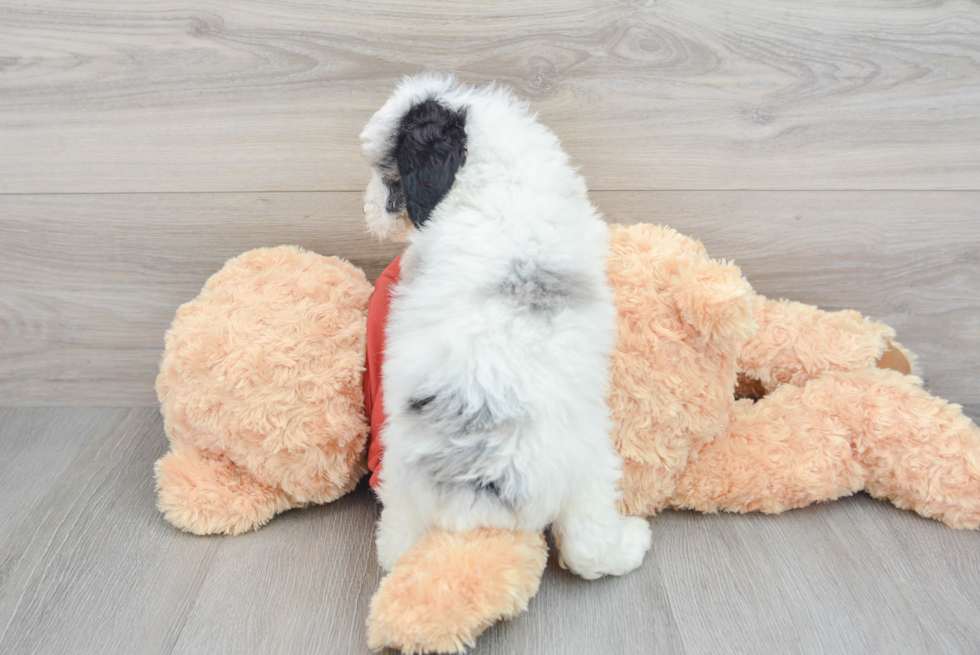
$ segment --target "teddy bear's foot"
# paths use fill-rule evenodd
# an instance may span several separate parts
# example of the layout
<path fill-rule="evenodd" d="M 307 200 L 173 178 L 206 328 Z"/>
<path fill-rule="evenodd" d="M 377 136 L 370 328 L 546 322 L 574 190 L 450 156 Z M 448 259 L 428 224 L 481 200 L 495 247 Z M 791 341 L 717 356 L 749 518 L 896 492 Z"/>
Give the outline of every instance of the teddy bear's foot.
<path fill-rule="evenodd" d="M 813 396 L 812 401 L 834 402 L 836 416 L 848 425 L 854 435 L 855 458 L 867 469 L 866 490 L 873 496 L 890 500 L 899 508 L 913 510 L 926 517 L 937 519 L 954 528 L 980 529 L 980 428 L 964 415 L 960 407 L 930 394 L 921 387 L 919 379 L 888 370 L 871 371 L 832 375 L 815 389 L 821 396 Z"/>
<path fill-rule="evenodd" d="M 367 625 L 369 646 L 375 650 L 390 647 L 409 653 L 460 653 L 475 644 L 476 637 L 496 621 L 513 617 L 526 609 L 529 600 L 536 593 L 547 559 L 547 548 L 542 534 L 481 529 L 461 534 L 434 532 L 421 539 L 400 558 L 392 572 L 384 578 L 372 601 Z"/>
<path fill-rule="evenodd" d="M 246 471 L 234 464 L 224 456 L 212 455 L 189 445 L 182 445 L 169 452 L 155 464 L 158 498 L 158 507 L 168 521 L 182 530 L 200 535 L 213 534 L 237 535 L 262 526 L 277 514 L 298 505 L 282 490 L 262 484 Z"/>
<path fill-rule="evenodd" d="M 918 375 L 917 370 L 917 359 L 915 355 L 895 341 L 890 341 L 882 354 L 875 362 L 875 366 L 880 369 L 888 369 L 896 371 L 904 375 Z"/>

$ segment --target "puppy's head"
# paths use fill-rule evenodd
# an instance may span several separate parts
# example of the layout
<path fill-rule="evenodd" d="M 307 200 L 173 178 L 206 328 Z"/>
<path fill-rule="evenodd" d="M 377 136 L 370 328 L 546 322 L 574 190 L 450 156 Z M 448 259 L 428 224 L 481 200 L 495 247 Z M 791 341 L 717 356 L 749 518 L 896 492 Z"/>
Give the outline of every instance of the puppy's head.
<path fill-rule="evenodd" d="M 428 74 L 420 74 L 404 80 L 382 108 L 374 115 L 361 133 L 362 151 L 372 170 L 372 178 L 367 188 L 364 209 L 368 228 L 380 238 L 403 241 L 411 231 L 424 225 L 437 205 L 451 189 L 457 172 L 465 162 L 467 141 L 465 130 L 468 88 L 461 85 L 451 76 Z"/>

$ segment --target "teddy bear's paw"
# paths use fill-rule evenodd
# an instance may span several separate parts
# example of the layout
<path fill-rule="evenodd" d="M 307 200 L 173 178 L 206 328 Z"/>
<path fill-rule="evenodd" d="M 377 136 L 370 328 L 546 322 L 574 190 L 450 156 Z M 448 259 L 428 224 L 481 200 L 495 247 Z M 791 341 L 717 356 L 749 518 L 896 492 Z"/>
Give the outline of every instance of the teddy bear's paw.
<path fill-rule="evenodd" d="M 650 549 L 652 537 L 650 526 L 646 519 L 639 517 L 621 517 L 620 530 L 596 530 L 590 539 L 579 536 L 572 542 L 567 536 L 563 538 L 556 536 L 560 551 L 559 564 L 585 579 L 590 580 L 607 575 L 621 576 L 641 566 L 645 553 Z M 618 541 L 608 542 L 609 533 L 618 534 Z"/>
<path fill-rule="evenodd" d="M 246 470 L 234 464 L 226 457 L 207 453 L 192 446 L 176 446 L 155 464 L 159 509 L 170 523 L 184 531 L 200 535 L 217 534 L 237 535 L 261 527 L 277 514 L 299 504 L 280 489 L 261 483 Z"/>

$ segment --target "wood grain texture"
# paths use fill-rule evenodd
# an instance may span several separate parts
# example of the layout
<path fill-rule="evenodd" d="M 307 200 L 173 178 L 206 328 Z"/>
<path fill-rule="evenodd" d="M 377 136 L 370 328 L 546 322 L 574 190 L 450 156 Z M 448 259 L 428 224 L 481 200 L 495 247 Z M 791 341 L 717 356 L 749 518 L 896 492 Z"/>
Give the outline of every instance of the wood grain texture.
<path fill-rule="evenodd" d="M 21 515 L 18 527 L 3 535 L 0 595 L 0 653 L 363 652 L 365 605 L 377 583 L 379 572 L 370 546 L 376 506 L 369 494 L 352 495 L 330 505 L 294 512 L 278 523 L 279 530 L 249 534 L 240 539 L 203 538 L 178 532 L 163 520 L 155 507 L 151 464 L 167 450 L 161 419 L 157 410 L 106 410 L 96 430 L 76 436 L 82 449 L 32 510 Z M 0 422 L 36 423 L 42 429 L 52 421 L 40 410 L 17 409 L 0 411 Z M 50 454 L 41 446 L 33 451 L 34 464 L 43 464 Z M 93 410 L 73 410 L 79 423 L 86 424 Z M 0 505 L 5 511 L 17 498 L 3 494 Z"/>
<path fill-rule="evenodd" d="M 349 259 L 374 279 L 399 250 L 382 246 L 364 231 L 360 194 L 209 194 L 0 196 L 0 404 L 120 406 L 156 404 L 153 384 L 163 346 L 163 336 L 179 305 L 195 297 L 207 279 L 228 259 L 252 248 L 290 244 Z"/>
<path fill-rule="evenodd" d="M 16 412 L 0 412 L 0 503 L 0 542 L 24 521 L 24 517 L 33 513 L 38 502 L 43 500 L 48 493 L 50 485 L 64 473 L 95 431 L 105 425 L 107 414 L 106 410 L 36 409 Z M 0 567 L 0 582 L 5 578 Z"/>
<path fill-rule="evenodd" d="M 24 517 L 19 527 L 6 535 L 2 546 L 6 571 L 0 602 L 0 650 L 13 653 L 76 652 L 151 652 L 168 641 L 194 599 L 187 589 L 195 589 L 219 545 L 216 541 L 200 540 L 178 546 L 154 515 L 152 461 L 163 453 L 165 442 L 160 440 L 160 420 L 154 411 L 103 410 L 104 420 L 63 475 L 48 488 L 44 501 Z"/>
<path fill-rule="evenodd" d="M 654 519 L 655 544 L 651 552 L 661 572 L 688 653 L 744 652 L 787 653 L 966 653 L 976 649 L 980 615 L 972 610 L 979 602 L 974 591 L 955 586 L 946 594 L 946 575 L 958 576 L 980 556 L 976 533 L 933 529 L 943 527 L 862 495 L 769 517 L 760 514 L 711 516 L 668 512 Z M 927 552 L 943 561 L 931 570 L 939 577 L 918 576 L 919 590 L 943 607 L 963 607 L 951 617 L 939 617 L 922 602 L 910 598 L 915 592 L 894 571 L 918 567 L 918 558 Z M 950 635 L 934 629 L 935 623 L 950 625 L 962 617 L 963 621 Z M 974 584 L 979 572 L 966 573 L 966 587 Z M 898 544 L 893 538 L 895 531 L 905 536 Z"/>
<path fill-rule="evenodd" d="M 897 584 L 897 590 L 903 601 L 919 619 L 922 633 L 933 653 L 968 653 L 980 648 L 980 614 L 975 609 L 980 601 L 980 586 L 976 585 L 977 565 L 973 555 L 980 551 L 976 533 L 936 530 L 927 525 L 910 532 L 902 519 L 885 504 L 871 502 L 865 507 L 850 501 L 843 506 L 857 531 L 873 549 L 869 556 L 886 575 Z M 947 609 L 940 613 L 933 613 L 929 608 L 938 605 Z M 980 412 L 973 411 L 974 420 L 980 419 Z M 935 585 L 937 579 L 945 579 L 941 587 Z"/>
<path fill-rule="evenodd" d="M 329 505 L 288 512 L 257 532 L 237 537 L 202 538 L 180 533 L 167 524 L 155 509 L 150 466 L 167 446 L 156 410 L 0 409 L 0 436 L 6 445 L 14 432 L 34 435 L 19 444 L 20 463 L 40 470 L 59 456 L 49 446 L 59 439 L 70 449 L 43 484 L 44 493 L 25 505 L 23 494 L 0 493 L 0 516 L 17 516 L 0 535 L 0 653 L 296 653 L 367 654 L 364 623 L 370 598 L 380 578 L 371 536 L 378 507 L 366 486 Z M 653 519 L 654 545 L 641 568 L 625 577 L 586 582 L 558 568 L 553 556 L 529 611 L 513 621 L 494 626 L 482 636 L 473 654 L 583 655 L 591 653 L 694 655 L 721 653 L 974 653 L 980 628 L 980 552 L 976 532 L 956 531 L 862 495 L 774 516 L 667 512 Z"/>
<path fill-rule="evenodd" d="M 165 332 L 178 306 L 196 296 L 204 282 L 225 260 L 251 248 L 289 243 L 349 259 L 374 279 L 399 250 L 397 246 L 382 246 L 364 232 L 359 193 L 277 193 L 273 194 L 144 194 L 0 196 L 0 405 L 148 406 L 156 403 L 153 386 Z M 713 257 L 735 260 L 758 291 L 772 297 L 785 297 L 833 309 L 854 308 L 897 327 L 901 341 L 920 355 L 927 380 L 936 394 L 959 403 L 980 403 L 980 192 L 596 192 L 592 197 L 612 222 L 663 222 L 703 241 Z"/>
<path fill-rule="evenodd" d="M 0 6 L 0 193 L 85 192 L 357 190 L 368 179 L 356 139 L 360 129 L 402 75 L 425 69 L 452 70 L 471 82 L 502 81 L 530 98 L 545 122 L 556 130 L 594 189 L 980 189 L 980 4 L 966 0 L 837 0 L 819 3 L 803 0 L 617 2 L 596 0 L 415 3 L 402 1 L 313 3 L 302 0 L 205 0 L 193 4 L 162 0 L 151 5 L 133 0 L 18 0 Z"/>

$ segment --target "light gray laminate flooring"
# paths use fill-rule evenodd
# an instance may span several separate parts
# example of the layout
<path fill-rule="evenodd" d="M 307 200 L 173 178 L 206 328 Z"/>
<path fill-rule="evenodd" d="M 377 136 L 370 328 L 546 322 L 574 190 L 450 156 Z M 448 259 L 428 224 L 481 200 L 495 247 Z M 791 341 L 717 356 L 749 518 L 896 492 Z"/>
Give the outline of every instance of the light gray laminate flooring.
<path fill-rule="evenodd" d="M 5 452 L 0 471 L 0 653 L 366 653 L 364 624 L 369 600 L 381 578 L 371 540 L 377 505 L 365 485 L 332 504 L 287 512 L 261 530 L 238 537 L 199 537 L 175 531 L 155 509 L 151 466 L 167 450 L 160 417 L 156 409 L 0 409 L 0 439 Z M 980 642 L 980 550 L 975 532 L 957 531 L 861 495 L 776 516 L 667 512 L 652 519 L 655 544 L 641 568 L 622 578 L 584 581 L 560 569 L 552 558 L 528 613 L 490 629 L 480 640 L 475 653 L 592 654 L 827 653 L 975 653 Z"/>

